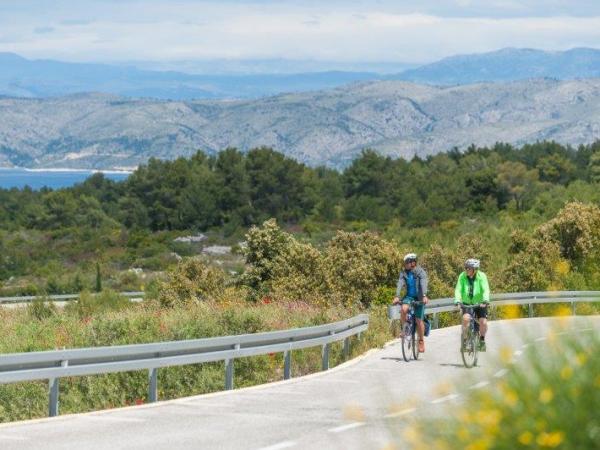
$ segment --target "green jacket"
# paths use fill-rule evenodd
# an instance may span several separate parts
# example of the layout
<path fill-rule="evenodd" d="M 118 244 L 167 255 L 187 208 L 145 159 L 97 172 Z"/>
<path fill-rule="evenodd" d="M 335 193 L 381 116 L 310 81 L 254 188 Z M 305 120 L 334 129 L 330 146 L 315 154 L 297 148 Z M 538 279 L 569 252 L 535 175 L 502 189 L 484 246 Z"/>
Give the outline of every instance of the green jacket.
<path fill-rule="evenodd" d="M 490 290 L 487 277 L 483 272 L 477 270 L 474 281 L 473 290 L 473 298 L 469 300 L 469 283 L 467 275 L 464 271 L 459 275 L 455 290 L 455 303 L 461 302 L 467 305 L 476 305 L 482 303 L 489 303 L 490 299 Z"/>

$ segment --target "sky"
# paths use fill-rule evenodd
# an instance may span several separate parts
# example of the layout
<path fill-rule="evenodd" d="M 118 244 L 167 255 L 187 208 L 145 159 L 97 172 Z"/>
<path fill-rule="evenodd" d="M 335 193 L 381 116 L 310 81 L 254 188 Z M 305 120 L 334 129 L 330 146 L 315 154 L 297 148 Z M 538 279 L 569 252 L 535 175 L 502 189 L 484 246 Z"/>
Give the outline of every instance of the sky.
<path fill-rule="evenodd" d="M 450 55 L 485 52 L 506 47 L 523 47 L 550 50 L 564 50 L 575 47 L 600 48 L 600 0 L 406 0 L 345 0 L 296 0 L 221 0 L 217 1 L 185 0 L 0 0 L 0 51 L 16 53 L 29 58 L 42 58 L 83 62 L 229 60 L 277 59 L 352 62 L 384 62 L 427 63 Z"/>

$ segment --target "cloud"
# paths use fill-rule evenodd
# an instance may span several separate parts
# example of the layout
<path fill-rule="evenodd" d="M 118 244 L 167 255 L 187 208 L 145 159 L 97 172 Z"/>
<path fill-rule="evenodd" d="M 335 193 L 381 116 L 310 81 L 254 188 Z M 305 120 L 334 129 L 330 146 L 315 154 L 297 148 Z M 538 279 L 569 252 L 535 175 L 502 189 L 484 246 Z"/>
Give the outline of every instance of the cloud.
<path fill-rule="evenodd" d="M 228 0 L 217 2 L 182 0 L 130 0 L 74 3 L 57 0 L 53 8 L 33 0 L 23 0 L 21 7 L 8 16 L 0 5 L 0 28 L 5 36 L 14 37 L 13 42 L 0 43 L 0 51 L 11 51 L 31 57 L 48 57 L 71 60 L 139 60 L 272 59 L 286 59 L 357 62 L 396 61 L 424 63 L 457 53 L 483 52 L 504 47 L 529 47 L 560 50 L 578 46 L 600 47 L 600 2 L 551 0 L 441 0 L 436 2 L 380 0 L 376 2 L 331 0 L 327 2 L 271 0 L 247 2 Z M 35 15 L 24 6 L 36 4 L 41 9 Z"/>
<path fill-rule="evenodd" d="M 40 26 L 42 27 L 38 27 L 34 28 L 34 33 L 39 34 L 45 34 L 52 33 L 55 29 L 54 27 L 46 26 Z"/>

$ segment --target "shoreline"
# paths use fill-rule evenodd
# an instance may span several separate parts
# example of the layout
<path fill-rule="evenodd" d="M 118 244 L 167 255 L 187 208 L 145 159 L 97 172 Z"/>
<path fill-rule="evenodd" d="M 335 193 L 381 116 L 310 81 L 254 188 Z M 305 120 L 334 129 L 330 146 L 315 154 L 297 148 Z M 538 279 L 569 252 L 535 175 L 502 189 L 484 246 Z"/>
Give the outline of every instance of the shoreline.
<path fill-rule="evenodd" d="M 21 167 L 17 166 L 9 167 L 0 166 L 0 170 L 13 170 L 29 172 L 34 173 L 44 172 L 59 173 L 96 173 L 117 174 L 130 175 L 136 170 L 102 169 L 84 169 L 62 168 L 29 168 Z"/>

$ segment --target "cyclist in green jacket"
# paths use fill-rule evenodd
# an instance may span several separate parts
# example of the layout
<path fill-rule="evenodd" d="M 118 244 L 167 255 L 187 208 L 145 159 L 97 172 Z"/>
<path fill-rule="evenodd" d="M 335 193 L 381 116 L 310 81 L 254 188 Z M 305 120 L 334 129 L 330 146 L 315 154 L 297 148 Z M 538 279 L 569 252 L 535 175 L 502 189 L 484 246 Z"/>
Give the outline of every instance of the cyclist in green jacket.
<path fill-rule="evenodd" d="M 469 325 L 472 314 L 479 323 L 480 342 L 479 351 L 486 351 L 485 337 L 487 330 L 487 312 L 490 299 L 490 290 L 487 276 L 479 270 L 480 266 L 480 261 L 472 258 L 465 261 L 465 270 L 459 275 L 455 290 L 455 302 L 461 309 L 463 316 L 463 323 L 462 325 L 463 333 Z"/>

